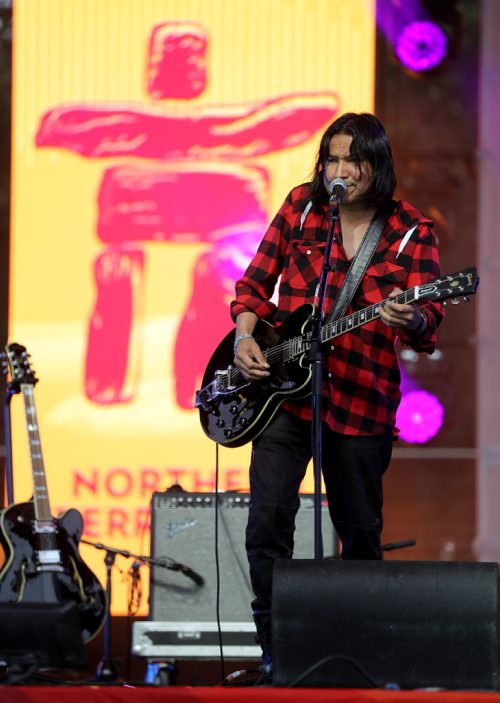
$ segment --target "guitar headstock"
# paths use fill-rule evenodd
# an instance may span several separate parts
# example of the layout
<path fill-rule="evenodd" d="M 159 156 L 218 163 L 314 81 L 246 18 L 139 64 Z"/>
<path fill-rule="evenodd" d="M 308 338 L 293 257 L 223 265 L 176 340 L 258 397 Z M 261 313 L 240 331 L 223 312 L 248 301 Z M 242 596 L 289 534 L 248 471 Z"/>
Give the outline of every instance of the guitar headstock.
<path fill-rule="evenodd" d="M 17 386 L 24 385 L 35 385 L 38 381 L 33 370 L 29 359 L 29 355 L 25 347 L 16 343 L 6 344 L 3 360 L 6 371 L 10 373 L 12 383 Z"/>
<path fill-rule="evenodd" d="M 479 284 L 479 278 L 475 267 L 470 267 L 459 272 L 442 276 L 426 284 L 419 286 L 418 291 L 418 298 L 423 299 L 444 301 L 448 299 L 456 299 L 460 297 L 466 299 L 470 295 L 475 294 Z"/>

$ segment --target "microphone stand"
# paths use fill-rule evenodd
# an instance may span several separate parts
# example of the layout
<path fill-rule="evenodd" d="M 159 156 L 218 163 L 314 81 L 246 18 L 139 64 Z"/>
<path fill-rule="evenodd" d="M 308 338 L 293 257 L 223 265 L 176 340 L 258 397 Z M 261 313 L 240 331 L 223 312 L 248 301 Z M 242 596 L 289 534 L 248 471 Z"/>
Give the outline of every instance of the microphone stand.
<path fill-rule="evenodd" d="M 5 476 L 7 505 L 12 505 L 14 501 L 13 472 L 12 457 L 12 440 L 11 417 L 11 404 L 12 396 L 19 393 L 21 389 L 18 381 L 10 381 L 7 385 L 7 390 L 4 401 L 4 430 L 5 452 Z"/>
<path fill-rule="evenodd" d="M 110 610 L 111 606 L 112 584 L 111 572 L 113 567 L 117 552 L 116 550 L 105 548 L 106 552 L 105 556 L 106 574 L 106 586 L 105 590 L 106 596 L 106 610 L 103 633 L 104 643 L 104 654 L 98 665 L 96 673 L 96 680 L 101 681 L 115 681 L 118 679 L 116 662 L 111 658 L 111 614 Z"/>
<path fill-rule="evenodd" d="M 117 549 L 101 543 L 96 543 L 82 538 L 80 542 L 105 551 L 106 579 L 106 609 L 103 632 L 103 656 L 98 665 L 96 673 L 96 680 L 106 682 L 117 680 L 117 671 L 116 664 L 111 655 L 111 606 L 112 586 L 111 571 L 117 555 L 134 559 L 141 564 L 148 563 L 148 564 L 181 572 L 200 586 L 204 584 L 204 579 L 190 568 L 167 557 L 159 559 L 144 555 L 133 554 L 127 550 Z"/>
<path fill-rule="evenodd" d="M 330 198 L 330 204 L 326 245 L 322 268 L 317 288 L 314 312 L 311 318 L 312 327 L 311 336 L 311 344 L 309 352 L 309 362 L 311 366 L 312 376 L 311 382 L 312 388 L 311 402 L 312 412 L 312 439 L 311 437 L 314 483 L 314 559 L 323 560 L 322 520 L 321 522 L 322 499 L 321 482 L 322 474 L 321 470 L 322 454 L 322 420 L 321 415 L 323 375 L 323 356 L 321 346 L 321 328 L 323 317 L 323 310 L 329 274 L 334 270 L 330 265 L 331 251 L 336 223 L 339 219 L 338 198 L 334 194 Z M 334 554 L 337 554 L 337 539 L 334 531 Z"/>

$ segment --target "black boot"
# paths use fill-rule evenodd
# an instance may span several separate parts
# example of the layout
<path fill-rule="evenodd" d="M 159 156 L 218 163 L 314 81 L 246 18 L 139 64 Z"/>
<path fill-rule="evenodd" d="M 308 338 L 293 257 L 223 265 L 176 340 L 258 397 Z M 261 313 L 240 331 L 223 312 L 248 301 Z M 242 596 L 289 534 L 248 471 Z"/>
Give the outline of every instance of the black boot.
<path fill-rule="evenodd" d="M 262 662 L 260 668 L 260 676 L 255 685 L 258 686 L 272 686 L 272 624 L 270 611 L 254 611 L 254 620 L 257 632 L 255 640 L 260 646 L 262 650 Z"/>

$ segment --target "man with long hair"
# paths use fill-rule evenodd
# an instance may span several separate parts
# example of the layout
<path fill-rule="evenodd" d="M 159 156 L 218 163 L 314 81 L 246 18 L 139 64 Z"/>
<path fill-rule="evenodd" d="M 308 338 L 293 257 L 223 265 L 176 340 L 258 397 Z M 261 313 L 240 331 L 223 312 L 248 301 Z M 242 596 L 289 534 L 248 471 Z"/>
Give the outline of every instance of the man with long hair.
<path fill-rule="evenodd" d="M 351 264 L 369 226 L 382 208 L 388 214 L 380 240 L 346 313 L 371 306 L 439 276 L 438 252 L 431 221 L 406 202 L 393 200 L 396 184 L 391 147 L 383 126 L 374 115 L 347 113 L 329 125 L 320 142 L 312 181 L 293 188 L 274 218 L 245 274 L 236 284 L 236 298 L 230 306 L 236 325 L 234 362 L 246 379 L 266 381 L 271 370 L 253 335 L 258 319 L 265 319 L 278 326 L 302 304 L 314 302 L 323 260 L 329 221 L 329 189 L 334 179 L 340 179 L 345 192 L 339 206 L 333 241 L 324 310 L 325 317 L 331 310 Z M 395 346 L 397 340 L 419 352 L 433 353 L 436 341 L 436 330 L 442 318 L 442 307 L 435 303 L 403 304 L 390 300 L 382 306 L 379 317 L 336 338 L 334 347 L 326 344 L 323 350 L 322 458 L 321 463 L 331 518 L 341 543 L 343 559 L 381 559 L 382 505 L 382 478 L 391 460 L 392 444 L 397 434 L 395 415 L 401 397 L 400 376 Z M 272 572 L 275 559 L 292 557 L 295 516 L 300 504 L 299 489 L 311 457 L 311 402 L 307 399 L 284 402 L 262 433 L 254 440 L 250 472 L 251 497 L 246 542 L 254 599 L 252 607 L 266 667 L 270 662 Z M 278 304 L 270 301 L 280 276 Z"/>

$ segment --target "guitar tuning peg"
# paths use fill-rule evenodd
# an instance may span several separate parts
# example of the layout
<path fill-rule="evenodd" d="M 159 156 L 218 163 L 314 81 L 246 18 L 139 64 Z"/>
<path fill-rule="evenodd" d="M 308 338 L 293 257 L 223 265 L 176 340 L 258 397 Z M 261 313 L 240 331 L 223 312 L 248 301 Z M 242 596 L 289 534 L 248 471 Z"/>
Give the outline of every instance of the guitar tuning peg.
<path fill-rule="evenodd" d="M 451 300 L 451 304 L 456 305 L 460 304 L 461 301 L 460 298 L 454 298 Z"/>
<path fill-rule="evenodd" d="M 463 299 L 465 303 L 470 303 L 470 297 L 468 296 L 464 296 Z"/>

